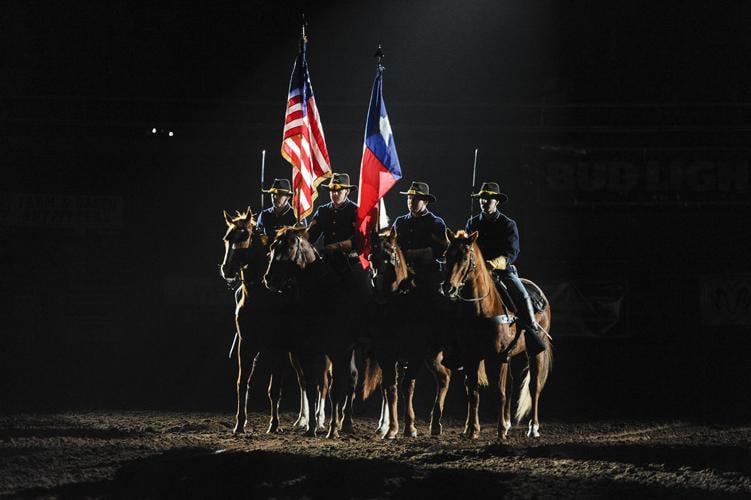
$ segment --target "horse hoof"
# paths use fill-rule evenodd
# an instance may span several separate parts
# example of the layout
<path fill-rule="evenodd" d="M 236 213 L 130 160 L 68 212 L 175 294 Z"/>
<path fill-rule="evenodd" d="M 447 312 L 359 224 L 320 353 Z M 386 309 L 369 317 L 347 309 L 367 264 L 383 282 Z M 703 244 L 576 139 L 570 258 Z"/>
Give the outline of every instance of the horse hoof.
<path fill-rule="evenodd" d="M 301 430 L 305 430 L 309 427 L 307 421 L 304 421 L 298 420 L 292 424 L 292 430 L 298 431 Z"/>
<path fill-rule="evenodd" d="M 327 435 L 327 439 L 338 439 L 340 436 L 338 431 L 329 431 Z"/>
<path fill-rule="evenodd" d="M 277 425 L 278 426 L 270 426 L 267 431 L 267 434 L 283 434 L 284 432 L 283 428 Z"/>
<path fill-rule="evenodd" d="M 350 423 L 344 423 L 341 428 L 341 432 L 345 434 L 354 434 L 354 428 L 352 424 Z"/>
<path fill-rule="evenodd" d="M 399 430 L 390 430 L 384 434 L 383 439 L 388 440 L 393 440 L 397 437 L 398 431 Z"/>
<path fill-rule="evenodd" d="M 439 424 L 436 426 L 432 426 L 431 429 L 431 435 L 434 436 L 440 436 L 442 433 L 442 426 L 443 425 Z"/>
<path fill-rule="evenodd" d="M 314 429 L 308 429 L 304 434 L 305 437 L 314 438 L 316 437 L 316 430 Z"/>
<path fill-rule="evenodd" d="M 540 437 L 539 430 L 539 424 L 534 424 L 530 421 L 528 430 L 527 437 L 534 438 L 536 438 L 535 439 Z"/>
<path fill-rule="evenodd" d="M 413 427 L 411 428 L 405 429 L 404 436 L 407 437 L 416 438 L 418 435 L 417 429 Z"/>

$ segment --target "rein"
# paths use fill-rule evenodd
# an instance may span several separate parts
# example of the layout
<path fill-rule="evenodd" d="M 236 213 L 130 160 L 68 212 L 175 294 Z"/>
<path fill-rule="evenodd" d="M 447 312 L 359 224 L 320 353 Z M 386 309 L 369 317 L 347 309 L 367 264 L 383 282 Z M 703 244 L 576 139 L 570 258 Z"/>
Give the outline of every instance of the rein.
<path fill-rule="evenodd" d="M 471 277 L 471 275 L 477 271 L 477 265 L 475 260 L 474 253 L 470 247 L 470 265 L 468 269 L 465 273 L 463 277 L 460 285 L 458 288 L 456 297 L 460 300 L 464 302 L 479 302 L 485 300 L 489 296 L 491 292 L 491 288 L 489 286 L 486 293 L 482 297 L 466 298 L 461 296 L 461 292 Z"/>

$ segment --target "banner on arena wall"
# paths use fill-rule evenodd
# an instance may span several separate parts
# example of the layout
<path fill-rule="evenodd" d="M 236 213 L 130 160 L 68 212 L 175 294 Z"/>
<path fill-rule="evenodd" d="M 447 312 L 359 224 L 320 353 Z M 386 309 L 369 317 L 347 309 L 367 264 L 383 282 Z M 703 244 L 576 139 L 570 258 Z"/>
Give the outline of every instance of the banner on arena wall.
<path fill-rule="evenodd" d="M 700 276 L 700 295 L 702 323 L 706 325 L 751 325 L 751 273 L 733 274 L 729 273 L 711 274 Z"/>
<path fill-rule="evenodd" d="M 544 285 L 542 288 L 550 303 L 552 311 L 552 329 L 551 333 L 554 338 L 563 336 L 594 337 L 621 337 L 630 335 L 627 323 L 626 311 L 627 283 L 619 281 L 578 281 Z"/>
<path fill-rule="evenodd" d="M 65 228 L 90 229 L 102 229 L 109 230 L 122 227 L 123 221 L 123 198 L 119 196 L 47 194 L 33 193 L 0 193 L 0 226 L 13 227 L 44 227 L 48 229 Z"/>
<path fill-rule="evenodd" d="M 591 150 L 583 149 L 560 149 L 553 151 L 538 150 L 535 155 L 536 170 L 541 177 L 538 183 L 541 201 L 555 204 L 618 205 L 665 205 L 718 204 L 751 204 L 751 151 L 740 150 L 672 149 L 607 150 Z"/>

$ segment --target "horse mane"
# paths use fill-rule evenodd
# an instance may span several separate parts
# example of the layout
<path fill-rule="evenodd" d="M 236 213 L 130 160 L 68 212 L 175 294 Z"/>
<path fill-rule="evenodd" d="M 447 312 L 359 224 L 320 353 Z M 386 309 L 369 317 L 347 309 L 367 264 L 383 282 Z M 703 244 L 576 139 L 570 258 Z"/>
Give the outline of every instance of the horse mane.
<path fill-rule="evenodd" d="M 411 271 L 407 263 L 404 252 L 399 245 L 396 238 L 391 238 L 393 229 L 389 228 L 381 231 L 377 234 L 377 238 L 381 241 L 381 244 L 387 243 L 390 245 L 391 249 L 396 255 L 398 266 L 395 266 L 395 280 L 391 287 L 392 293 L 398 291 L 402 285 L 402 283 L 409 279 Z"/>
<path fill-rule="evenodd" d="M 475 303 L 477 313 L 486 317 L 493 317 L 507 313 L 507 309 L 496 287 L 481 251 L 477 243 L 476 239 L 470 243 L 471 239 L 470 235 L 464 230 L 459 230 L 456 234 L 456 240 L 461 240 L 459 243 L 468 244 L 475 257 L 475 261 L 476 269 L 471 277 L 473 288 L 477 294 L 482 293 L 488 294 L 485 298 Z"/>

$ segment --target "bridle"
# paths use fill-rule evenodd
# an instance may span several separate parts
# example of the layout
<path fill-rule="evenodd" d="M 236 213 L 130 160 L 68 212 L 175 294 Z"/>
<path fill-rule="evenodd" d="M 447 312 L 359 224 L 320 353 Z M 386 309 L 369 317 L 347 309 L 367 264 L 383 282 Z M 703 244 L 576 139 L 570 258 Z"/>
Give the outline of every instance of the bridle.
<path fill-rule="evenodd" d="M 392 266 L 395 275 L 394 279 L 396 280 L 396 273 L 402 264 L 402 262 L 399 257 L 397 249 L 392 247 L 388 250 L 382 246 L 379 253 L 384 254 L 385 258 L 379 259 L 383 264 Z M 405 278 L 401 280 L 396 290 L 396 291 L 391 292 L 391 296 L 407 294 L 411 289 L 409 285 L 409 280 Z M 371 266 L 372 274 L 372 278 L 375 287 L 375 280 L 379 273 L 378 267 L 374 262 L 373 255 L 371 252 L 367 258 Z"/>
<path fill-rule="evenodd" d="M 244 227 L 238 227 L 232 234 L 231 241 L 227 241 L 228 245 L 226 255 L 223 263 L 219 265 L 220 269 L 228 262 L 233 262 L 236 251 L 240 250 L 240 251 L 249 249 L 252 243 L 253 232 Z M 227 285 L 230 289 L 234 289 L 240 273 L 243 268 L 247 266 L 247 262 L 243 265 L 237 267 L 231 278 L 226 279 Z M 245 237 L 237 237 L 244 233 Z"/>
<path fill-rule="evenodd" d="M 491 288 L 489 286 L 486 293 L 482 297 L 466 298 L 461 296 L 461 292 L 473 274 L 477 269 L 477 264 L 475 258 L 475 254 L 470 247 L 469 254 L 470 263 L 466 270 L 458 287 L 457 288 L 455 297 L 464 302 L 478 302 L 483 300 L 489 296 L 491 292 Z"/>

